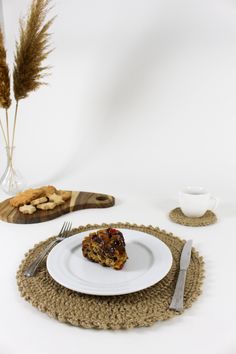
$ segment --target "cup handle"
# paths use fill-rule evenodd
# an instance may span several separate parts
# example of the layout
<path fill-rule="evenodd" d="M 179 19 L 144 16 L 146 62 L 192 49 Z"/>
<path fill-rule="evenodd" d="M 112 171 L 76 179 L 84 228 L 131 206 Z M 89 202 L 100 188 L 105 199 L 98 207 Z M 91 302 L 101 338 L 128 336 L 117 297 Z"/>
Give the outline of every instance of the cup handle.
<path fill-rule="evenodd" d="M 210 199 L 210 210 L 214 211 L 218 206 L 219 204 L 219 200 L 220 202 L 219 198 L 211 196 Z"/>

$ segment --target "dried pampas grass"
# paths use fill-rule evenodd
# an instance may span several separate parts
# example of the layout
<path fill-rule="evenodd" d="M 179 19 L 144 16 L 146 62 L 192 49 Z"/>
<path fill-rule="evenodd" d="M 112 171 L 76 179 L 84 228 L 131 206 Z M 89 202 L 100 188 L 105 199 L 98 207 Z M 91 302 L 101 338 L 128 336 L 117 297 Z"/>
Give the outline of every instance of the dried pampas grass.
<path fill-rule="evenodd" d="M 6 145 L 11 148 L 10 154 L 12 158 L 19 101 L 27 97 L 31 92 L 37 90 L 41 85 L 46 84 L 42 80 L 48 72 L 49 66 L 43 66 L 43 62 L 51 51 L 49 47 L 49 42 L 50 36 L 49 29 L 55 19 L 46 20 L 50 7 L 51 0 L 32 0 L 32 2 L 25 20 L 21 19 L 20 22 L 20 32 L 19 39 L 16 43 L 16 48 L 13 73 L 13 88 L 15 100 L 16 101 L 14 119 L 12 130 L 11 139 L 10 139 L 8 115 L 8 109 L 11 105 L 10 88 L 10 80 L 9 69 L 6 60 L 6 50 L 4 44 L 4 40 L 2 32 L 0 28 L 0 108 L 5 108 L 6 120 L 5 130 L 0 118 L 0 127 L 2 131 L 4 140 Z"/>
<path fill-rule="evenodd" d="M 9 133 L 8 107 L 9 108 L 11 104 L 10 91 L 10 80 L 9 69 L 8 65 L 6 61 L 6 50 L 4 44 L 4 39 L 2 31 L 0 27 L 0 107 L 5 109 L 6 121 L 6 134 L 1 120 L 0 121 L 0 125 L 3 135 L 4 140 L 6 145 L 8 145 L 10 140 Z"/>
<path fill-rule="evenodd" d="M 10 91 L 10 80 L 9 69 L 6 60 L 6 50 L 4 44 L 4 40 L 2 31 L 0 28 L 0 107 L 7 109 L 9 108 L 11 104 Z"/>
<path fill-rule="evenodd" d="M 14 94 L 16 101 L 18 101 L 27 97 L 31 91 L 38 89 L 44 83 L 41 81 L 47 72 L 48 67 L 42 66 L 42 62 L 46 59 L 51 50 L 49 50 L 49 39 L 50 35 L 48 31 L 55 18 L 53 18 L 46 22 L 46 16 L 49 10 L 50 0 L 33 0 L 26 21 L 20 20 L 20 38 L 16 45 L 15 64 L 14 66 L 13 77 Z"/>

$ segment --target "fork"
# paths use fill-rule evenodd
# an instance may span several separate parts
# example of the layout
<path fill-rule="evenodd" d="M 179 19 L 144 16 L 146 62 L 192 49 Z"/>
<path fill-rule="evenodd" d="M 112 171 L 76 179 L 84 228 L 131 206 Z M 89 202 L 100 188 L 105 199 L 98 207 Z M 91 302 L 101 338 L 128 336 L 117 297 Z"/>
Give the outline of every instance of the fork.
<path fill-rule="evenodd" d="M 64 222 L 62 227 L 59 233 L 55 239 L 39 254 L 36 258 L 27 268 L 24 272 L 24 274 L 26 277 L 30 277 L 34 276 L 38 268 L 42 262 L 46 257 L 49 251 L 59 242 L 65 239 L 67 236 L 72 227 L 72 223 L 70 222 Z"/>

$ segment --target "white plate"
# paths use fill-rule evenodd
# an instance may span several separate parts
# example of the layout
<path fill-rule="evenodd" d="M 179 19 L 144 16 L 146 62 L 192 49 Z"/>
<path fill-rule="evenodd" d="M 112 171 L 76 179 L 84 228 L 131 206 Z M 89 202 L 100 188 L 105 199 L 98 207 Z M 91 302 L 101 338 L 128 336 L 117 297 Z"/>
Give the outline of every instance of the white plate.
<path fill-rule="evenodd" d="M 47 269 L 52 278 L 60 284 L 72 290 L 83 293 L 95 295 L 118 295 L 130 293 L 141 290 L 155 284 L 159 281 L 167 274 L 171 267 L 172 263 L 172 254 L 168 247 L 161 241 L 155 237 L 139 231 L 123 229 L 119 229 L 123 234 L 126 244 L 126 251 L 129 258 L 126 262 L 122 270 L 117 270 L 94 263 L 86 259 L 82 253 L 82 239 L 94 230 L 83 232 L 70 237 L 62 241 L 52 249 L 47 258 Z"/>

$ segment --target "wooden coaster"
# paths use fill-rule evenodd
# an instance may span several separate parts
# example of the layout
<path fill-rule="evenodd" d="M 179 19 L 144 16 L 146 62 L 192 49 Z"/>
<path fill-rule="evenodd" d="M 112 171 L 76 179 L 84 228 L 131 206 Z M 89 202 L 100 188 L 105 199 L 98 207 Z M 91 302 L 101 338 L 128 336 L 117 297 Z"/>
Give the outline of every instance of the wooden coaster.
<path fill-rule="evenodd" d="M 215 223 L 217 221 L 217 217 L 216 216 L 213 212 L 209 210 L 201 217 L 192 218 L 190 217 L 185 216 L 179 207 L 172 210 L 169 215 L 170 219 L 174 222 L 182 225 L 195 227 L 204 226 L 210 225 Z"/>
<path fill-rule="evenodd" d="M 82 232 L 97 229 L 111 227 L 141 231 L 159 239 L 165 243 L 170 249 L 173 257 L 172 267 L 166 276 L 160 281 L 152 286 L 140 291 L 124 295 L 112 296 L 98 296 L 88 295 L 70 290 L 60 285 L 49 276 L 45 261 L 34 277 L 26 277 L 24 274 L 25 269 L 46 246 L 52 241 L 53 237 L 41 242 L 28 251 L 17 272 L 17 279 L 18 287 L 22 297 L 39 310 L 60 321 L 69 324 L 86 328 L 113 329 L 126 329 L 136 327 L 143 327 L 150 326 L 159 321 L 167 320 L 179 315 L 181 313 L 168 309 L 173 295 L 179 271 L 181 254 L 185 241 L 177 237 L 172 234 L 151 226 L 148 226 L 125 223 L 113 223 L 115 224 L 87 225 L 74 229 L 69 233 L 72 235 Z M 204 263 L 203 259 L 194 248 L 192 250 L 191 259 L 186 278 L 184 301 L 184 309 L 190 308 L 200 294 L 204 275 Z"/>

